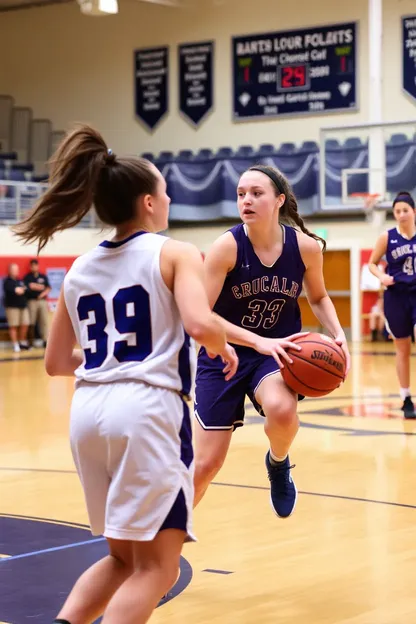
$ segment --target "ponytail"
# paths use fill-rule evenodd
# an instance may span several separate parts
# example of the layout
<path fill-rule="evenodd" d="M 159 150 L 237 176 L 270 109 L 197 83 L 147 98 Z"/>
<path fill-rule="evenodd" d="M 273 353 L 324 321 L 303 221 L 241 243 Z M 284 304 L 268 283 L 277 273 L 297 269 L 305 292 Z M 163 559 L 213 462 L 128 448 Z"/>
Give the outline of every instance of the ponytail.
<path fill-rule="evenodd" d="M 323 253 L 326 249 L 326 241 L 314 233 L 307 229 L 302 218 L 299 213 L 296 199 L 290 187 L 284 203 L 280 210 L 280 221 L 298 229 L 321 244 Z"/>
<path fill-rule="evenodd" d="M 100 133 L 88 125 L 80 125 L 65 137 L 50 161 L 49 187 L 25 219 L 13 228 L 15 235 L 26 243 L 38 242 L 38 252 L 45 246 L 55 233 L 75 226 L 86 216 L 93 205 L 101 222 L 110 226 L 116 226 L 133 218 L 136 213 L 136 201 L 139 195 L 156 192 L 157 176 L 151 169 L 150 162 L 136 158 L 117 158 L 107 146 Z"/>
<path fill-rule="evenodd" d="M 289 183 L 283 174 L 276 168 L 264 165 L 255 165 L 248 170 L 260 171 L 269 177 L 275 186 L 277 195 L 285 194 L 285 200 L 279 211 L 279 221 L 300 230 L 307 235 L 320 243 L 322 247 L 323 253 L 326 249 L 326 244 L 325 240 L 307 229 L 302 218 L 299 213 L 296 198 L 291 188 Z"/>

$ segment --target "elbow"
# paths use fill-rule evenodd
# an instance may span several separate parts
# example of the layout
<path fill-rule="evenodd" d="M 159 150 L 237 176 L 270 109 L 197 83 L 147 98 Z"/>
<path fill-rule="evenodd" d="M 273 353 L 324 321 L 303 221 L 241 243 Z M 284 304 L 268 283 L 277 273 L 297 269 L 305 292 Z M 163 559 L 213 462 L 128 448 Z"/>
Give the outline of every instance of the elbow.
<path fill-rule="evenodd" d="M 211 338 L 213 333 L 214 329 L 213 319 L 211 318 L 206 320 L 194 321 L 188 325 L 185 329 L 189 336 L 195 340 L 199 344 L 204 344 L 207 339 Z M 214 328 L 218 331 L 217 327 Z"/>
<path fill-rule="evenodd" d="M 311 298 L 308 297 L 308 300 L 311 307 L 317 307 L 319 308 L 322 303 L 328 299 L 329 299 L 329 296 L 327 292 L 324 293 L 317 297 Z"/>
<path fill-rule="evenodd" d="M 59 368 L 58 363 L 51 358 L 46 356 L 45 361 L 45 370 L 47 374 L 48 375 L 52 377 L 60 375 L 59 374 Z"/>
<path fill-rule="evenodd" d="M 52 366 L 48 365 L 50 366 L 45 366 L 45 369 L 48 376 L 53 377 L 58 376 L 58 372 L 57 369 Z"/>
<path fill-rule="evenodd" d="M 202 323 L 192 323 L 191 325 L 185 328 L 187 334 L 199 344 L 202 344 L 207 334 L 207 327 Z"/>

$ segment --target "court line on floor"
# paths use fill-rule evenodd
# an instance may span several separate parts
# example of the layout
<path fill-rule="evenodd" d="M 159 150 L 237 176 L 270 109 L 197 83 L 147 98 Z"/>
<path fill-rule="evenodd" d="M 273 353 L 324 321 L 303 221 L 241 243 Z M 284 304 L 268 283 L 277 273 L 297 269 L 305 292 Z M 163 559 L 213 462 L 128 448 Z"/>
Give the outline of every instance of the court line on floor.
<path fill-rule="evenodd" d="M 298 493 L 303 495 L 327 498 L 370 503 L 412 509 L 416 509 L 416 505 L 405 504 L 401 503 L 356 497 L 332 494 L 313 492 L 299 490 Z M 237 484 L 218 482 L 212 482 L 211 485 L 239 488 L 244 489 L 252 489 L 257 490 L 268 491 L 271 489 L 266 486 L 257 486 L 241 484 Z"/>
<path fill-rule="evenodd" d="M 40 356 L 18 357 L 12 357 L 0 358 L 0 363 L 14 362 L 25 361 L 31 361 L 31 360 L 35 361 L 42 360 L 44 359 L 44 355 Z"/>
<path fill-rule="evenodd" d="M 69 474 L 76 474 L 76 470 L 67 470 L 55 469 L 33 468 L 11 467 L 0 467 L 0 471 L 5 471 L 28 472 L 37 472 L 48 473 Z"/>
<path fill-rule="evenodd" d="M 355 351 L 357 352 L 352 351 L 350 355 L 361 355 L 382 356 L 395 356 L 395 352 L 393 351 Z M 411 352 L 410 357 L 416 357 L 416 353 L 412 353 Z"/>
<path fill-rule="evenodd" d="M 36 517 L 18 514 L 4 513 L 0 513 L 0 519 L 3 518 L 21 519 L 28 520 L 36 522 L 46 522 L 63 526 L 68 526 L 72 528 L 79 528 L 83 530 L 89 530 L 89 525 L 86 524 L 70 522 L 65 520 L 59 520 L 42 517 Z"/>
<path fill-rule="evenodd" d="M 394 393 L 396 394 L 372 394 L 364 393 L 366 394 L 361 394 L 342 396 L 337 395 L 333 396 L 315 397 L 307 397 L 303 400 L 299 402 L 299 408 L 311 401 L 321 402 L 326 401 L 334 401 L 363 399 L 375 399 L 398 398 L 400 394 Z"/>
<path fill-rule="evenodd" d="M 78 547 L 100 542 L 106 541 L 106 537 L 100 537 L 102 538 L 97 538 L 83 541 L 45 549 L 37 551 L 33 551 L 17 555 L 13 555 L 4 559 L 0 559 L 0 570 L 2 563 L 9 562 L 15 560 L 49 553 L 63 550 Z"/>
<path fill-rule="evenodd" d="M 416 505 L 407 504 L 356 497 L 315 492 L 303 491 L 300 490 L 298 493 L 303 495 L 327 498 L 331 498 L 343 500 L 347 500 L 361 502 L 366 502 L 375 504 L 393 506 L 405 508 L 416 509 Z M 13 471 L 36 472 L 59 473 L 64 472 L 70 474 L 76 474 L 76 470 L 70 471 L 64 471 L 49 469 L 36 469 L 12 467 L 0 467 L 0 471 Z M 213 481 L 211 485 L 229 487 L 267 491 L 270 489 L 266 486 L 260 486 L 219 482 Z M 0 514 L 0 516 L 7 516 L 10 514 Z M 42 520 L 42 517 L 37 519 Z"/>

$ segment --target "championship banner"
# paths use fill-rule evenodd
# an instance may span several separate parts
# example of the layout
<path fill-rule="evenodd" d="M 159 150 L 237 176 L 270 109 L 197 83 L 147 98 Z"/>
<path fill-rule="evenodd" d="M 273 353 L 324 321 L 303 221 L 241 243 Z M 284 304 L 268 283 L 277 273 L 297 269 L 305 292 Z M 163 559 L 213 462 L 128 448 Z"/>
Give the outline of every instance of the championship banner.
<path fill-rule="evenodd" d="M 134 55 L 135 75 L 134 73 L 135 85 L 135 115 L 152 131 L 168 111 L 169 65 L 169 52 L 167 47 L 149 49 L 135 50 Z"/>
<path fill-rule="evenodd" d="M 204 43 L 183 44 L 178 47 L 179 87 L 179 107 L 181 112 L 193 125 L 198 126 L 213 108 L 213 74 L 214 42 L 202 42 Z"/>
<path fill-rule="evenodd" d="M 414 100 L 416 100 L 416 15 L 409 17 L 402 17 L 402 83 L 404 91 Z"/>
<path fill-rule="evenodd" d="M 282 32 L 234 37 L 232 41 L 233 71 L 233 117 L 236 121 L 246 119 L 276 117 L 283 115 L 319 113 L 352 110 L 357 110 L 357 25 L 353 23 L 341 24 Z"/>

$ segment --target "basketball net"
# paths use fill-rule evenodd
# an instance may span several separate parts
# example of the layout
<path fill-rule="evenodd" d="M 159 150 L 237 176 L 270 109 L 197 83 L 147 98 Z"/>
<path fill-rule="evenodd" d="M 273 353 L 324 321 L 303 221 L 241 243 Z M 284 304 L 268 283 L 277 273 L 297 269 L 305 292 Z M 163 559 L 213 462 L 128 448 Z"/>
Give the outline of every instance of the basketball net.
<path fill-rule="evenodd" d="M 386 210 L 377 210 L 376 208 L 381 198 L 380 194 L 376 193 L 354 193 L 353 196 L 355 197 L 359 197 L 363 199 L 363 209 L 365 213 L 366 222 L 370 224 L 374 228 L 381 231 L 384 226 L 386 218 Z"/>

